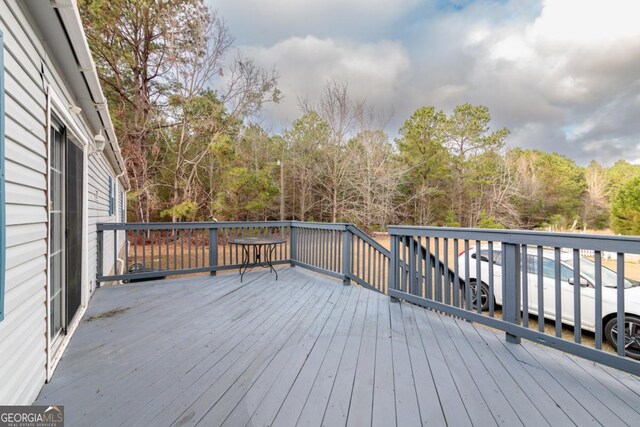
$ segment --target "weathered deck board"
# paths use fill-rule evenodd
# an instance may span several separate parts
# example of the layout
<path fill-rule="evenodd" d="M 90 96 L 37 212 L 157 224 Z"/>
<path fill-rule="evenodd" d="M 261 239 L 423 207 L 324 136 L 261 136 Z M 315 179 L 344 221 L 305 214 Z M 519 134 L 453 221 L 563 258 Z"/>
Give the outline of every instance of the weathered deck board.
<path fill-rule="evenodd" d="M 420 408 L 420 415 L 423 422 L 428 424 L 441 425 L 445 424 L 445 420 L 439 395 L 438 390 L 434 382 L 433 375 L 418 329 L 412 305 L 404 304 L 401 308 L 406 333 L 410 359 L 411 363 L 418 404 Z"/>
<path fill-rule="evenodd" d="M 338 327 L 324 359 L 322 363 L 298 420 L 297 425 L 303 426 L 320 425 L 323 418 L 339 366 L 342 355 L 343 355 L 351 327 L 358 305 L 360 297 L 366 290 L 361 288 L 357 288 L 352 292 L 344 313 L 349 314 L 343 317 Z"/>
<path fill-rule="evenodd" d="M 449 367 L 446 355 L 442 351 L 438 343 L 427 317 L 428 313 L 424 310 L 415 306 L 411 306 L 415 316 L 417 326 L 431 370 L 431 374 L 437 390 L 444 417 L 449 425 L 464 426 L 470 426 L 471 422 L 463 400 L 457 388 Z"/>
<path fill-rule="evenodd" d="M 295 268 L 279 269 L 280 281 L 266 271 L 249 271 L 241 285 L 236 273 L 125 285 L 98 289 L 50 384 L 45 385 L 36 404 L 64 404 L 67 425 L 218 425 L 239 426 L 348 425 L 352 426 L 473 425 L 635 425 L 640 417 L 640 383 L 639 378 L 528 342 L 519 345 L 506 343 L 499 333 L 405 303 L 393 303 L 380 294 Z"/>
<path fill-rule="evenodd" d="M 90 350 L 81 356 L 77 351 L 64 354 L 69 363 L 60 367 L 64 381 L 57 382 L 47 391 L 52 392 L 66 388 L 76 394 L 81 391 L 78 387 L 89 387 L 85 392 L 92 393 L 91 384 L 97 381 L 106 385 L 133 371 L 139 373 L 140 366 L 153 367 L 156 359 L 162 359 L 164 352 L 168 352 L 184 343 L 193 341 L 193 337 L 186 332 L 209 322 L 215 319 L 185 317 L 182 312 L 182 319 L 172 319 L 171 333 L 166 333 L 166 323 L 161 318 L 156 322 L 155 328 L 163 332 L 151 339 L 152 335 L 149 330 L 136 322 L 137 313 L 133 311 L 128 321 L 114 318 L 115 322 L 101 321 L 104 332 L 99 329 L 85 331 L 95 342 L 102 343 L 108 339 L 109 347 L 99 344 L 101 348 L 100 355 L 101 364 L 96 366 L 95 355 Z M 215 293 L 210 300 L 203 294 L 197 301 L 206 301 L 206 307 L 213 310 L 223 306 L 227 315 L 234 315 L 240 310 L 247 311 L 246 304 L 242 305 L 243 295 L 227 294 L 228 298 L 215 299 Z M 134 325 L 129 334 L 135 339 L 113 332 L 125 330 L 127 325 Z M 124 361 L 112 356 L 118 353 L 127 353 L 128 357 Z M 104 308 L 102 312 L 107 312 L 124 306 L 114 305 Z M 156 352 L 152 352 L 142 344 L 151 342 Z M 208 339 L 209 330 L 198 337 L 200 341 Z M 87 340 L 77 343 L 79 347 L 93 345 Z M 93 309 L 87 314 L 87 318 L 100 313 Z M 118 370 L 114 375 L 113 364 L 117 362 Z M 167 300 L 164 307 L 169 308 L 173 304 Z M 209 286 L 201 289 L 207 291 L 214 287 Z M 75 384 L 79 379 L 83 380 L 82 385 Z M 95 321 L 86 323 L 94 326 Z M 90 369 L 83 369 L 88 363 Z M 220 291 L 225 291 L 224 285 Z M 132 347 L 134 351 L 127 351 Z"/>
<path fill-rule="evenodd" d="M 338 320 L 344 306 L 339 302 L 346 300 L 345 296 L 352 290 L 346 287 L 341 287 L 342 293 L 335 293 L 337 299 L 331 299 L 329 302 L 333 307 L 326 322 L 321 325 L 320 333 L 313 343 L 309 341 L 305 341 L 301 344 L 300 348 L 278 376 L 276 381 L 271 388 L 266 396 L 259 404 L 250 419 L 248 425 L 263 426 L 271 425 L 279 411 L 281 406 L 303 369 L 313 363 L 313 359 L 324 353 L 322 349 L 329 340 L 329 336 L 332 336 Z"/>
<path fill-rule="evenodd" d="M 358 361 L 361 355 L 360 350 L 364 328 L 368 326 L 373 327 L 376 325 L 366 325 L 365 321 L 369 298 L 373 292 L 361 291 L 360 296 L 348 335 L 338 369 L 335 377 L 326 409 L 322 420 L 322 425 L 346 425 L 353 388 L 354 379 Z M 362 354 L 363 359 L 369 356 Z"/>
<path fill-rule="evenodd" d="M 396 419 L 398 425 L 417 425 L 421 423 L 420 412 L 416 395 L 416 391 L 405 332 L 405 328 L 401 312 L 401 304 L 397 303 L 389 304 L 391 321 L 392 350 L 395 393 Z"/>
<path fill-rule="evenodd" d="M 392 349 L 389 304 L 378 304 L 377 337 L 377 341 L 375 357 L 376 362 L 375 366 L 374 389 L 372 416 L 372 426 L 378 426 L 383 427 L 396 424 L 395 390 L 394 383 L 394 365 L 392 355 Z"/>
<path fill-rule="evenodd" d="M 139 419 L 151 416 L 176 399 L 184 387 L 196 381 L 218 363 L 233 363 L 233 359 L 228 358 L 224 360 L 231 352 L 246 349 L 253 341 L 250 336 L 236 332 L 245 328 L 255 332 L 259 332 L 273 321 L 278 313 L 278 309 L 282 304 L 282 298 L 294 295 L 284 287 L 280 286 L 275 282 L 271 282 L 269 286 L 273 286 L 273 297 L 266 300 L 253 309 L 251 315 L 241 319 L 237 315 L 230 317 L 230 323 L 222 325 L 224 330 L 217 334 L 206 334 L 211 342 L 204 346 L 200 344 L 202 350 L 187 346 L 182 352 L 183 362 L 167 370 L 167 374 L 158 373 L 154 374 L 159 378 L 159 382 L 153 386 L 152 390 L 141 392 L 134 396 L 128 396 L 128 400 L 125 404 L 127 409 L 121 407 L 114 413 L 118 418 L 111 417 L 105 425 L 113 425 L 115 421 L 122 418 L 126 419 L 131 412 L 129 408 L 141 408 L 141 412 L 134 415 Z M 142 377 L 153 373 L 141 372 Z"/>
<path fill-rule="evenodd" d="M 357 363 L 347 420 L 347 425 L 356 427 L 371 424 L 375 367 L 375 354 L 377 331 L 377 320 L 378 304 L 381 299 L 378 294 L 369 291 L 367 310 L 365 318 L 365 322 L 360 347 L 360 353 Z"/>
<path fill-rule="evenodd" d="M 271 397 L 271 402 L 275 402 L 278 408 L 295 377 L 316 343 L 333 310 L 345 287 L 333 290 L 323 307 L 315 322 L 309 327 L 304 336 L 298 343 L 294 343 L 288 348 L 278 353 L 273 363 L 269 365 L 238 403 L 222 424 L 230 426 L 245 425 L 252 418 L 251 425 L 268 425 L 271 421 L 272 417 L 267 421 L 259 422 L 260 416 L 265 416 L 265 411 L 256 415 L 256 409 Z M 274 415 L 273 408 L 270 414 Z M 281 383 L 282 387 L 278 388 Z"/>

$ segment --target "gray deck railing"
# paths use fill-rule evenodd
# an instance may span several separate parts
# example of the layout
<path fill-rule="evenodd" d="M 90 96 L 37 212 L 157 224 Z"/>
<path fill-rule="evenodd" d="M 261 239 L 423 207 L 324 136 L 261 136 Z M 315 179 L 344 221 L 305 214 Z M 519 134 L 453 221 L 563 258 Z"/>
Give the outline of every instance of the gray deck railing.
<path fill-rule="evenodd" d="M 401 226 L 390 226 L 389 231 L 391 239 L 391 268 L 389 276 L 389 296 L 504 331 L 508 341 L 517 342 L 523 338 L 639 375 L 640 363 L 624 355 L 638 357 L 639 343 L 633 338 L 640 334 L 630 322 L 640 315 L 640 287 L 624 288 L 636 284 L 625 279 L 625 260 L 640 252 L 640 239 L 628 237 L 518 231 Z M 628 337 L 621 333 L 614 336 L 617 354 L 605 350 L 603 339 L 605 329 L 628 332 Z M 605 262 L 613 269 L 604 268 L 605 258 L 616 258 Z M 616 288 L 611 287 L 612 277 Z"/>
<path fill-rule="evenodd" d="M 355 283 L 402 300 L 504 331 L 508 341 L 517 342 L 524 338 L 640 375 L 640 363 L 629 358 L 629 350 L 637 351 L 634 357 L 640 357 L 640 344 L 619 334 L 614 338 L 617 356 L 603 339 L 607 330 L 625 331 L 629 328 L 629 337 L 640 333 L 631 329 L 629 321 L 635 319 L 640 332 L 640 286 L 625 291 L 624 284 L 636 284 L 625 280 L 625 261 L 640 254 L 640 239 L 614 236 L 592 236 L 557 233 L 402 226 L 389 226 L 390 251 L 352 224 L 313 223 L 292 221 L 262 222 L 150 223 L 98 224 L 98 282 L 128 281 L 194 273 L 208 272 L 213 275 L 218 271 L 240 268 L 242 256 L 239 247 L 228 243 L 233 237 L 266 236 L 285 238 L 274 253 L 274 264 L 290 264 L 336 277 L 346 284 Z M 120 258 L 132 271 L 104 271 L 103 260 L 114 260 Z M 580 268 L 591 268 L 589 280 L 585 280 Z M 610 288 L 612 276 L 617 287 Z"/>
<path fill-rule="evenodd" d="M 229 244 L 229 240 L 238 237 L 280 237 L 286 240 L 277 246 L 273 258 L 273 264 L 291 264 L 336 277 L 348 284 L 352 281 L 380 292 L 386 293 L 389 267 L 389 251 L 352 224 L 336 224 L 289 221 L 270 221 L 266 222 L 208 222 L 186 223 L 110 223 L 98 224 L 98 253 L 97 282 L 129 281 L 195 273 L 209 272 L 214 275 L 217 271 L 239 268 L 242 261 L 242 253 L 238 246 Z M 125 271 L 114 271 L 117 259 L 123 260 L 126 267 Z M 105 271 L 104 261 L 106 253 L 110 262 L 110 271 Z M 126 234 L 126 242 L 122 241 L 122 232 Z"/>
<path fill-rule="evenodd" d="M 218 271 L 238 268 L 242 261 L 242 253 L 240 247 L 229 243 L 230 239 L 241 237 L 283 237 L 287 240 L 276 247 L 273 256 L 273 265 L 290 263 L 291 223 L 286 221 L 280 222 L 249 222 L 143 223 L 104 223 L 97 226 L 97 247 L 98 253 L 97 282 L 121 281 L 131 281 L 176 275 L 208 272 L 214 275 Z M 125 271 L 113 271 L 117 266 L 116 259 L 124 260 Z M 104 264 L 105 254 L 108 254 L 110 271 L 105 271 Z M 126 241 L 122 242 L 118 237 L 125 232 Z"/>

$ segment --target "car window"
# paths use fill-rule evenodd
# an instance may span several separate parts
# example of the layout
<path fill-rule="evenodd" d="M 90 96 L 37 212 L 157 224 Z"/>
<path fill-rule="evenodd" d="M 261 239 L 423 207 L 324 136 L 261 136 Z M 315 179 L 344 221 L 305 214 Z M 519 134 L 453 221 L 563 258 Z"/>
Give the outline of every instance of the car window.
<path fill-rule="evenodd" d="M 495 265 L 502 265 L 502 255 L 500 250 L 495 250 L 494 248 L 493 253 L 494 266 Z M 487 262 L 488 262 L 489 258 L 489 250 L 487 249 L 483 249 L 480 251 L 481 259 L 482 261 Z M 471 256 L 471 258 L 476 259 L 476 253 L 474 252 Z"/>
<path fill-rule="evenodd" d="M 543 273 L 544 277 L 556 280 L 555 279 L 555 261 L 544 257 L 543 263 Z M 573 277 L 573 270 L 565 265 L 561 264 L 561 280 L 567 282 L 569 278 Z"/>
<path fill-rule="evenodd" d="M 538 272 L 538 257 L 535 255 L 528 255 L 527 258 L 527 273 L 530 274 L 537 274 Z"/>

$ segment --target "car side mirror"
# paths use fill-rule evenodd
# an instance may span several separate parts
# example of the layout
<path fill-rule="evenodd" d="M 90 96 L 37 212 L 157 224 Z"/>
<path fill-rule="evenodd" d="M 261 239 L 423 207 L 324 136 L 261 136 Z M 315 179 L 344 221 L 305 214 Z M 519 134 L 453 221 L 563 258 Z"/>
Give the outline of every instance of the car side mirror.
<path fill-rule="evenodd" d="M 589 281 L 585 278 L 584 277 L 580 277 L 580 286 L 583 287 L 589 287 L 590 285 Z M 571 277 L 567 280 L 570 285 L 574 285 L 574 279 L 575 278 Z"/>

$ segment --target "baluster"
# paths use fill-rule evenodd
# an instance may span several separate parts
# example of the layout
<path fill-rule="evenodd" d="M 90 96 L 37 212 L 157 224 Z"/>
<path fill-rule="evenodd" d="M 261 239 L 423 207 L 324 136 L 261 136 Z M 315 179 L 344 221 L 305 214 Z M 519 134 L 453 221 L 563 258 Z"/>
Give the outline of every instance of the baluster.
<path fill-rule="evenodd" d="M 209 228 L 209 264 L 211 268 L 210 275 L 214 277 L 217 273 L 216 267 L 218 266 L 218 228 Z"/>
<path fill-rule="evenodd" d="M 489 241 L 488 244 L 489 271 L 489 275 L 488 279 L 489 283 L 489 293 L 488 291 L 489 299 L 489 316 L 494 318 L 495 310 L 495 304 L 494 291 L 495 287 L 494 278 L 495 271 L 494 260 L 494 250 L 493 241 Z"/>
<path fill-rule="evenodd" d="M 602 308 L 602 276 L 601 253 L 600 251 L 595 251 L 594 255 L 595 271 L 595 319 L 596 323 L 595 328 L 595 346 L 597 350 L 602 348 Z"/>
<path fill-rule="evenodd" d="M 415 294 L 416 270 L 415 259 L 416 261 L 415 246 L 415 241 L 413 237 L 408 237 L 410 245 L 409 250 L 409 282 L 406 291 L 411 294 Z"/>
<path fill-rule="evenodd" d="M 624 323 L 625 317 L 625 296 L 624 292 L 625 288 L 624 273 L 625 275 L 624 254 L 619 252 L 617 255 L 617 268 L 616 272 L 617 276 L 617 343 L 617 349 L 618 355 L 624 357 L 625 355 L 625 327 Z"/>
<path fill-rule="evenodd" d="M 555 246 L 554 251 L 554 261 L 555 283 L 555 328 L 556 336 L 560 338 L 562 337 L 562 317 L 561 294 L 561 275 L 560 252 L 560 248 Z"/>
<path fill-rule="evenodd" d="M 581 297 L 580 299 L 581 287 L 580 262 L 580 254 L 579 249 L 573 249 L 573 275 L 574 315 L 574 340 L 577 344 L 581 342 Z"/>
<path fill-rule="evenodd" d="M 118 262 L 117 263 L 118 257 L 117 245 L 118 239 L 118 231 L 114 229 L 113 252 L 113 256 L 114 274 L 118 274 L 117 268 Z"/>
<path fill-rule="evenodd" d="M 442 276 L 440 255 L 439 238 L 435 237 L 434 240 L 434 251 L 435 259 L 434 257 L 435 265 L 434 277 L 435 295 L 436 301 L 442 302 L 442 282 L 441 280 Z"/>
<path fill-rule="evenodd" d="M 428 236 L 424 239 L 426 240 L 425 244 L 426 252 L 425 256 L 426 260 L 426 294 L 428 299 L 433 300 L 434 298 L 434 290 L 432 285 L 433 275 L 431 253 L 431 240 Z"/>
<path fill-rule="evenodd" d="M 443 238 L 443 253 L 444 263 L 443 267 L 444 281 L 444 288 L 445 292 L 444 297 L 445 304 L 450 305 L 451 303 L 451 280 L 449 266 L 449 258 L 448 254 L 449 248 L 449 243 L 447 238 Z"/>
<path fill-rule="evenodd" d="M 151 260 L 151 270 L 154 270 L 154 235 L 153 230 L 149 230 L 149 239 L 151 247 L 150 254 Z"/>
<path fill-rule="evenodd" d="M 133 230 L 133 234 L 134 250 L 134 261 L 133 263 L 134 265 L 138 263 L 138 230 Z"/>
<path fill-rule="evenodd" d="M 103 256 L 104 249 L 103 244 L 104 246 L 104 231 L 98 229 L 96 239 L 97 237 L 97 273 L 98 277 L 104 276 L 103 266 L 103 262 L 104 254 Z M 5 232 L 5 230 L 2 231 Z"/>
<path fill-rule="evenodd" d="M 124 262 L 123 269 L 123 274 L 127 274 L 128 270 L 129 258 L 129 249 L 130 241 L 129 237 L 130 233 L 129 234 L 127 230 L 124 230 L 125 250 Z"/>
<path fill-rule="evenodd" d="M 538 268 L 537 266 L 538 274 L 537 278 L 538 304 L 538 316 L 539 332 L 543 333 L 545 332 L 544 323 L 545 323 L 544 318 L 544 259 L 543 255 L 544 255 L 542 246 L 537 246 L 537 253 L 538 257 L 537 262 Z"/>
<path fill-rule="evenodd" d="M 527 245 L 522 245 L 522 257 L 521 261 L 522 281 L 522 319 L 524 328 L 529 326 L 529 312 L 528 289 L 528 258 Z"/>
<path fill-rule="evenodd" d="M 367 256 L 368 261 L 367 278 L 367 282 L 370 283 L 372 282 L 372 268 L 373 264 L 372 257 L 372 247 L 368 244 L 367 243 L 367 248 L 368 258 Z"/>
<path fill-rule="evenodd" d="M 472 307 L 471 302 L 472 302 L 472 298 L 470 282 L 470 267 L 469 240 L 465 239 L 464 242 L 465 271 L 465 309 L 470 311 Z"/>
<path fill-rule="evenodd" d="M 162 231 L 165 231 L 164 235 L 163 242 L 165 246 L 165 255 L 166 261 L 165 268 L 166 270 L 170 270 L 170 260 L 169 245 L 168 236 L 166 230 L 161 230 L 161 239 L 162 237 Z"/>
<path fill-rule="evenodd" d="M 459 265 L 459 256 L 458 258 L 459 250 L 459 243 L 458 239 L 454 239 L 454 274 L 453 295 L 453 299 L 454 299 L 453 303 L 455 307 L 461 307 L 460 300 L 460 288 Z"/>
<path fill-rule="evenodd" d="M 417 262 L 418 266 L 417 277 L 417 284 L 416 295 L 424 297 L 423 286 L 423 272 L 422 274 L 423 256 L 422 239 L 419 235 L 417 238 Z"/>
<path fill-rule="evenodd" d="M 398 236 L 392 235 L 390 239 L 390 264 L 389 269 L 388 288 L 391 302 L 396 302 L 399 300 L 393 296 L 393 291 L 398 290 L 398 259 L 399 255 L 398 246 Z"/>

